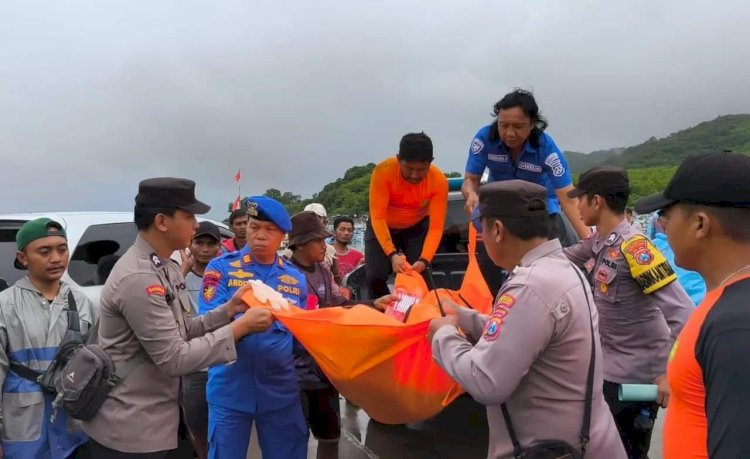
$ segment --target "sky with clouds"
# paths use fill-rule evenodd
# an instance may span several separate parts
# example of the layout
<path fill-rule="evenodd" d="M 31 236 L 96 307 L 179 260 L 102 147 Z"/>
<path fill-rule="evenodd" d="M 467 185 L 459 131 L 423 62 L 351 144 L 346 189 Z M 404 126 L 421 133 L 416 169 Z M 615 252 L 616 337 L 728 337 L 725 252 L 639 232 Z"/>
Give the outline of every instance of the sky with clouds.
<path fill-rule="evenodd" d="M 65 2 L 5 2 L 0 9 L 0 181 L 4 197 L 0 212 L 67 210 L 131 210 L 139 179 L 162 175 L 187 177 L 197 181 L 199 197 L 214 206 L 213 216 L 220 217 L 238 191 L 232 176 L 241 168 L 243 195 L 259 194 L 272 187 L 309 196 L 350 167 L 377 161 L 395 153 L 402 134 L 423 130 L 434 139 L 436 164 L 446 171 L 463 171 L 469 144 L 478 128 L 490 121 L 491 106 L 514 86 L 533 90 L 551 126 L 547 129 L 561 148 L 583 152 L 640 143 L 724 114 L 750 112 L 750 29 L 746 24 L 750 8 L 744 0 L 700 1 L 683 0 L 598 2 L 584 0 L 520 2 L 482 0 L 461 2 L 439 0 L 362 2 L 338 1 L 91 1 L 74 0 Z"/>

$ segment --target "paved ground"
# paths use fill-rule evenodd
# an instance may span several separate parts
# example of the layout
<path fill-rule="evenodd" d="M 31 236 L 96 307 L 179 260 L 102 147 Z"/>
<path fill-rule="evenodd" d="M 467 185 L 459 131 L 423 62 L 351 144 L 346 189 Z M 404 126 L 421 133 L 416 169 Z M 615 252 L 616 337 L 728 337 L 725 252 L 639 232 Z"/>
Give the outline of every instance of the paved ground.
<path fill-rule="evenodd" d="M 363 411 L 342 401 L 342 437 L 338 443 L 331 444 L 319 443 L 311 438 L 308 459 L 482 459 L 486 457 L 487 439 L 487 427 L 484 409 L 469 399 L 460 398 L 439 415 L 429 421 L 405 426 L 387 426 L 376 423 L 369 419 Z M 662 459 L 661 448 L 661 435 L 664 413 L 660 412 L 652 441 L 651 459 Z M 247 459 L 262 459 L 254 433 Z"/>

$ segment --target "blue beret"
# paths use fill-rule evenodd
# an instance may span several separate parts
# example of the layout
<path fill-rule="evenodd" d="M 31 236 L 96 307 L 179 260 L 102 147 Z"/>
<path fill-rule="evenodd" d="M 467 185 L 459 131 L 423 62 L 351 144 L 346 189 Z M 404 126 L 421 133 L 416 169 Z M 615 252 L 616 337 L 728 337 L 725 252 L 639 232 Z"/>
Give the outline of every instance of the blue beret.
<path fill-rule="evenodd" d="M 268 221 L 274 224 L 287 234 L 292 229 L 292 225 L 290 217 L 284 206 L 277 200 L 264 196 L 253 196 L 245 199 L 245 205 L 248 211 L 248 215 L 252 218 L 264 221 Z"/>

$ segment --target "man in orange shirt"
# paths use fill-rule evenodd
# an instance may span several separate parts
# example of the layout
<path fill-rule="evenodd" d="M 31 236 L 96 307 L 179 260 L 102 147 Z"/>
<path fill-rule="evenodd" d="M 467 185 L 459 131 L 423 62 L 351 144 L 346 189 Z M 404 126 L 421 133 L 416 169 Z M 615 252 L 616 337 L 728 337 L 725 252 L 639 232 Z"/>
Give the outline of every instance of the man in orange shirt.
<path fill-rule="evenodd" d="M 720 153 L 687 158 L 680 166 L 663 193 L 645 198 L 636 203 L 635 210 L 641 214 L 659 210 L 659 216 L 675 256 L 675 263 L 685 269 L 697 271 L 706 281 L 708 294 L 687 321 L 671 351 L 667 371 L 670 395 L 663 436 L 665 459 L 682 459 L 703 458 L 722 459 L 750 457 L 750 370 L 747 360 L 750 349 L 750 228 L 750 157 L 738 154 Z"/>
<path fill-rule="evenodd" d="M 423 133 L 410 133 L 401 138 L 398 156 L 387 159 L 376 166 L 371 177 L 369 196 L 370 217 L 365 234 L 365 250 L 366 268 L 371 298 L 378 298 L 390 293 L 387 284 L 388 275 L 392 272 L 399 273 L 412 269 L 422 274 L 429 266 L 441 240 L 447 211 L 448 182 L 442 171 L 433 164 L 433 146 L 430 138 Z"/>

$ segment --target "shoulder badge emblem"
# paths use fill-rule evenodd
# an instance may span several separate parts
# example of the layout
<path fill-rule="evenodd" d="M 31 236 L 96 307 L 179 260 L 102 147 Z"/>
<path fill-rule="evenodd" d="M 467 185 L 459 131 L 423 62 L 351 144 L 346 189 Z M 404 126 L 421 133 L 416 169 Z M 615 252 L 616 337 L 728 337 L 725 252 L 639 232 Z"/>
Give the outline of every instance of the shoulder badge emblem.
<path fill-rule="evenodd" d="M 166 295 L 166 291 L 164 287 L 164 286 L 156 284 L 148 286 L 147 286 L 145 290 L 147 295 L 152 296 L 157 295 L 155 296 L 160 296 L 165 297 Z"/>
<path fill-rule="evenodd" d="M 202 294 L 204 301 L 208 302 L 212 300 L 214 297 L 216 293 L 216 287 L 213 285 L 208 284 L 210 285 L 204 285 L 202 290 Z"/>

